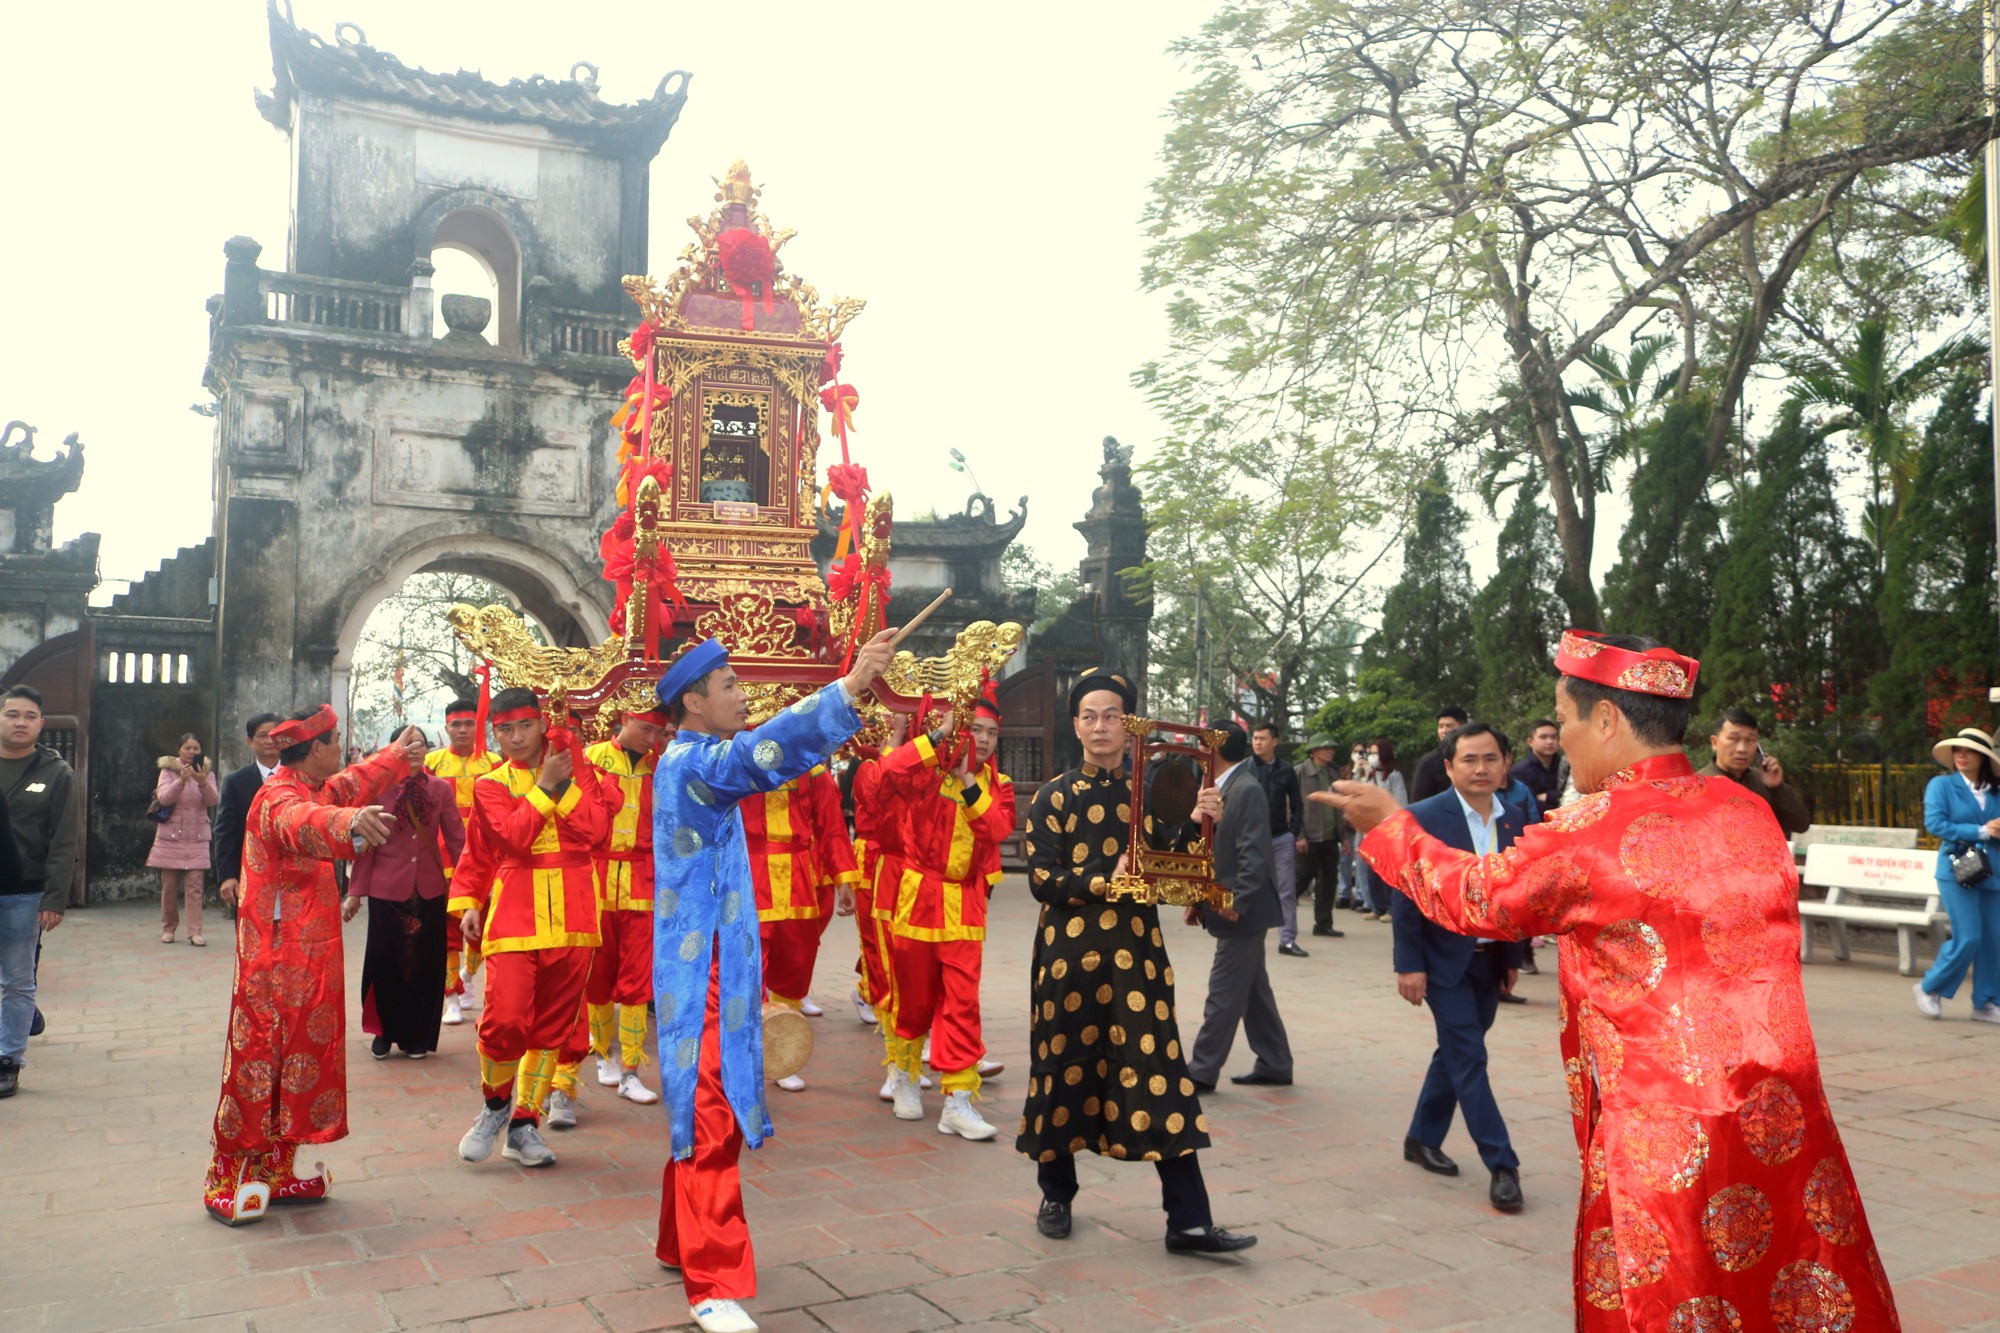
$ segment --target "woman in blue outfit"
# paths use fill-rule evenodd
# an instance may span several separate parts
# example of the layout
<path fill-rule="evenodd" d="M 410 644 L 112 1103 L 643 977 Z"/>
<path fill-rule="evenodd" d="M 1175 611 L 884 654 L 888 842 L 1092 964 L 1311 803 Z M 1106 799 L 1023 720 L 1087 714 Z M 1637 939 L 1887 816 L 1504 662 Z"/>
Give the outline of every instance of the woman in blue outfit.
<path fill-rule="evenodd" d="M 1956 770 L 1932 778 L 1925 792 L 1925 825 L 1941 841 L 1937 870 L 1941 895 L 1950 919 L 1952 937 L 1940 950 L 1935 962 L 1914 989 L 1918 1008 L 1930 1018 L 1942 1017 L 1943 1000 L 1953 998 L 1970 970 L 1973 1020 L 2000 1023 L 2000 785 L 2000 757 L 1989 734 L 1969 728 L 1939 742 L 1932 750 L 1935 760 Z M 1951 858 L 1974 845 L 1987 857 L 1988 874 L 1971 884 L 1960 884 L 1952 871 Z"/>

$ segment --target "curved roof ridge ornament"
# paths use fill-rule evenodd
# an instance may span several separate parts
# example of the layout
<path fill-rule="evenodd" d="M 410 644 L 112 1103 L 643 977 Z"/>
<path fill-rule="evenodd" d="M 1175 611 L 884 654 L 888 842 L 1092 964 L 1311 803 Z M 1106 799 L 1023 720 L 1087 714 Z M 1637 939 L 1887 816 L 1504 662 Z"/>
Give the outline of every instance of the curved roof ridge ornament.
<path fill-rule="evenodd" d="M 350 21 L 343 21 L 335 23 L 334 34 L 337 43 L 342 46 L 352 46 L 367 49 L 371 49 L 362 28 L 357 24 Z M 351 38 L 347 35 L 351 33 Z"/>

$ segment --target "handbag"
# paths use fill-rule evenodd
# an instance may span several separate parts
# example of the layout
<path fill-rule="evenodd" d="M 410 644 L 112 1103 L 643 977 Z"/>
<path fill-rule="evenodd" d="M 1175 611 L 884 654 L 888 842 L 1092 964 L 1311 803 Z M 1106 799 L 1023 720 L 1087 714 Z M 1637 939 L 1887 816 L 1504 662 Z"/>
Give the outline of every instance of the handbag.
<path fill-rule="evenodd" d="M 1985 853 L 1977 844 L 1961 844 L 1961 851 L 1946 853 L 1956 882 L 1963 886 L 1969 886 L 1983 882 L 1993 873 Z"/>
<path fill-rule="evenodd" d="M 161 805 L 156 796 L 150 803 L 145 813 L 146 818 L 158 824 L 164 824 L 172 818 L 174 811 L 173 807 Z"/>

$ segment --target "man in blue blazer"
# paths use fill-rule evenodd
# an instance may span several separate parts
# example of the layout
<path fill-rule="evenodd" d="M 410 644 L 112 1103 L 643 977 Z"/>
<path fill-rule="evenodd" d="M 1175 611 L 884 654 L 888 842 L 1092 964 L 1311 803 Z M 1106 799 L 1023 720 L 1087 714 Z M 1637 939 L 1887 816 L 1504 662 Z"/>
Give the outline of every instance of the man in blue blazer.
<path fill-rule="evenodd" d="M 1393 956 L 1399 994 L 1413 1005 L 1430 1004 L 1438 1040 L 1404 1145 L 1404 1158 L 1440 1175 L 1457 1175 L 1457 1164 L 1440 1150 L 1455 1108 L 1462 1109 L 1466 1127 L 1491 1175 L 1489 1199 L 1499 1211 L 1517 1212 L 1522 1206 L 1517 1160 L 1489 1083 L 1485 1034 L 1494 1022 L 1503 989 L 1513 984 L 1520 960 L 1519 943 L 1481 940 L 1453 933 L 1427 920 L 1406 894 L 1392 894 Z M 1507 783 L 1507 740 L 1494 727 L 1474 720 L 1452 731 L 1441 744 L 1451 788 L 1408 807 L 1425 831 L 1454 848 L 1481 854 L 1497 853 L 1512 845 L 1523 829 L 1522 815 L 1495 795 Z"/>

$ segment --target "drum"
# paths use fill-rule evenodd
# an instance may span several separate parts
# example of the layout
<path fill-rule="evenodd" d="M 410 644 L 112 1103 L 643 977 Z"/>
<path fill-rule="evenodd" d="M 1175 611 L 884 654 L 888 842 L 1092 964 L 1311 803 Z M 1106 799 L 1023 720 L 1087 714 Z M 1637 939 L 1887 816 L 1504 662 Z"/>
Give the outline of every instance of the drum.
<path fill-rule="evenodd" d="M 814 1045 L 810 1022 L 799 1011 L 779 1004 L 766 1002 L 762 1010 L 764 1057 L 764 1070 L 766 1078 L 773 1081 L 800 1073 L 808 1061 Z"/>

